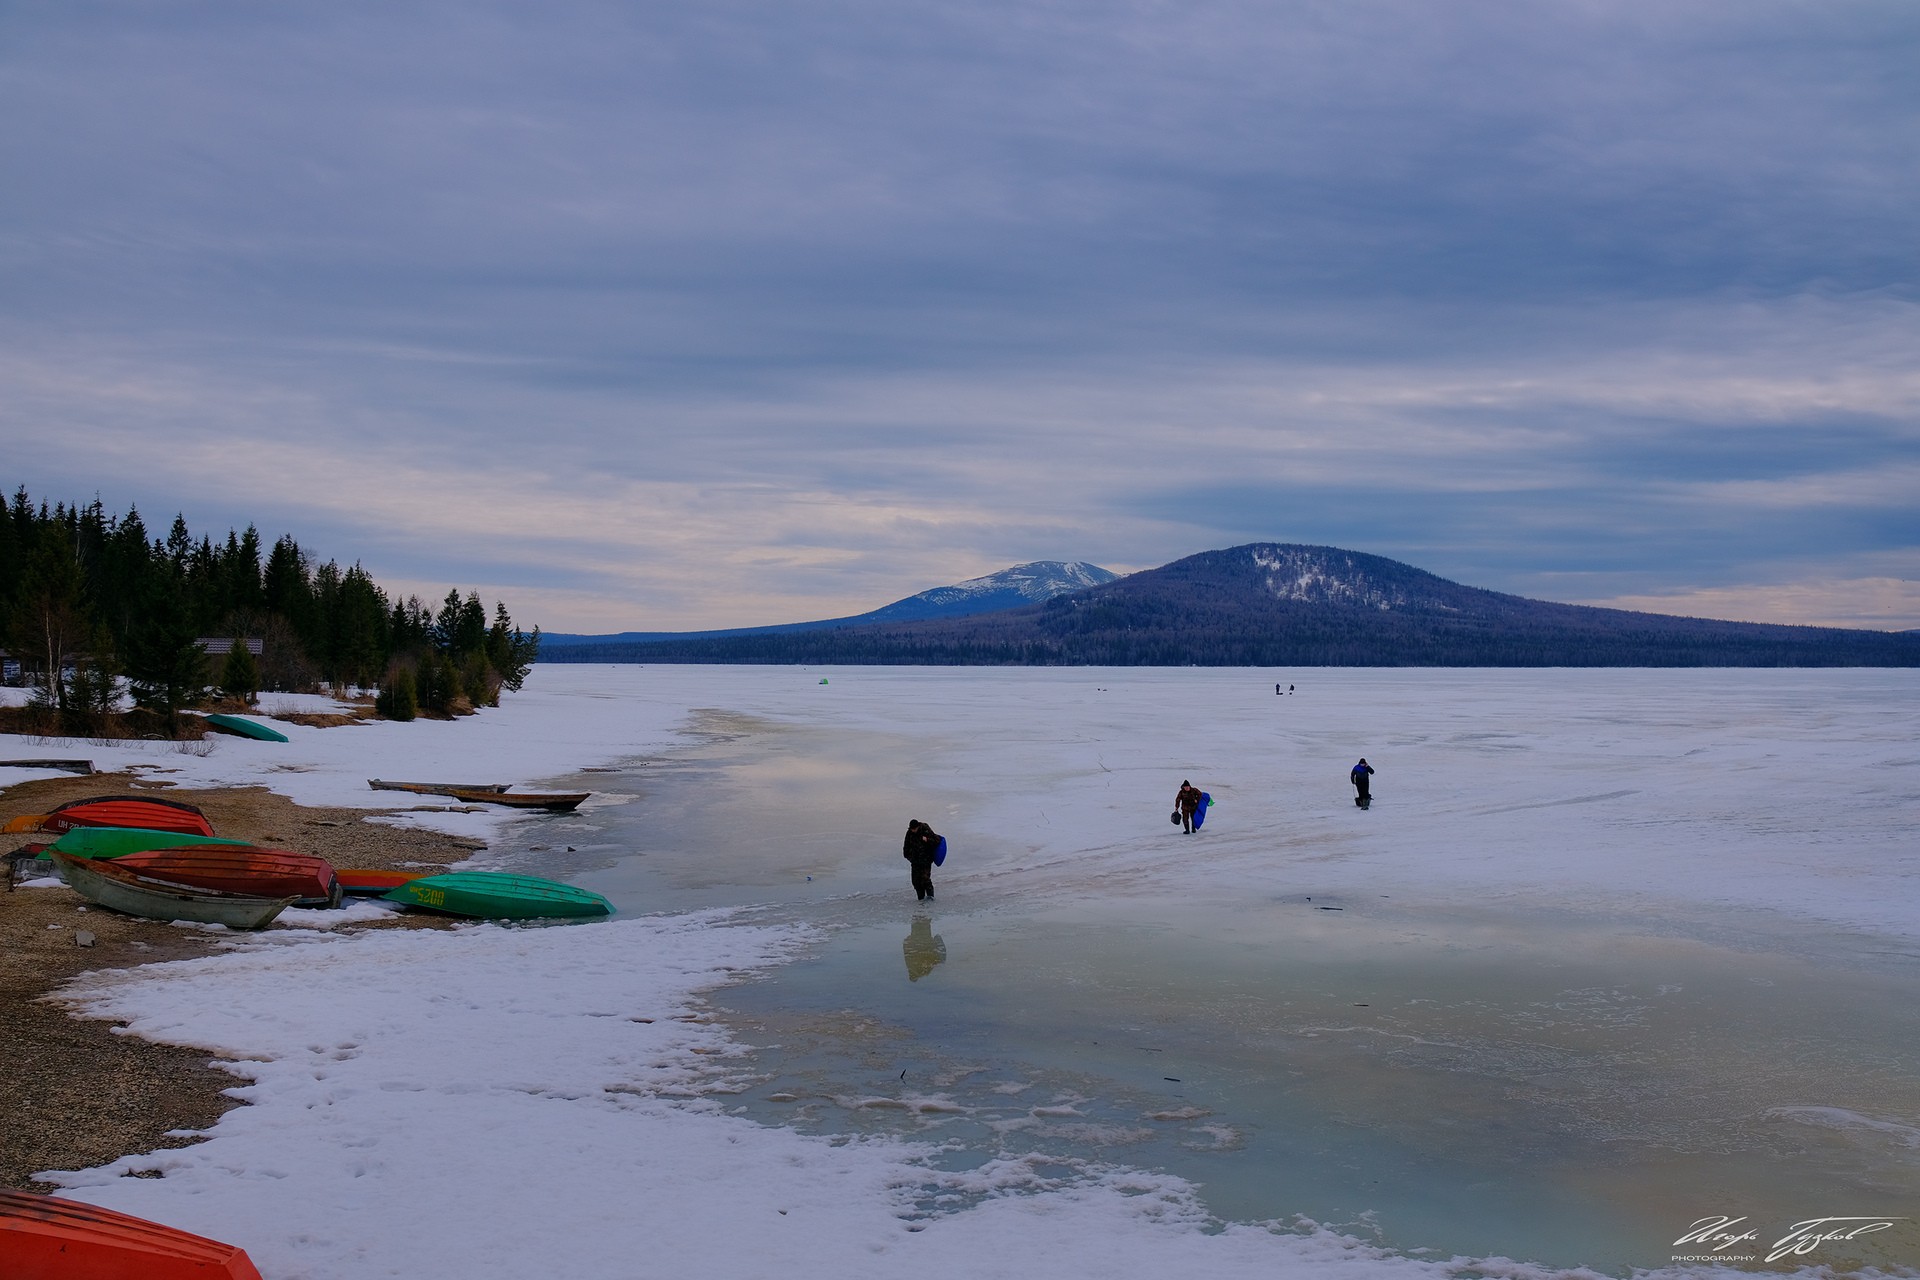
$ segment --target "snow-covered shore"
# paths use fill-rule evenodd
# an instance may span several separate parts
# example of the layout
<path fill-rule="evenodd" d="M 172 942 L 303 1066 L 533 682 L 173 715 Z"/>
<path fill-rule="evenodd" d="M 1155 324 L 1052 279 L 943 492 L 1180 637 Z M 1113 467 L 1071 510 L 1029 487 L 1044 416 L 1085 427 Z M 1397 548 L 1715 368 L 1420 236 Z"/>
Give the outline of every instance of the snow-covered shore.
<path fill-rule="evenodd" d="M 1796 922 L 1914 936 L 1912 673 L 1315 673 L 1305 694 L 1275 699 L 1267 673 L 834 671 L 830 687 L 801 670 L 541 667 L 524 693 L 463 722 L 289 730 L 287 746 L 222 740 L 204 757 L 156 745 L 84 746 L 103 769 L 142 763 L 189 787 L 263 784 L 309 804 L 386 806 L 367 776 L 528 782 L 671 747 L 690 709 L 717 706 L 772 718 L 935 735 L 950 821 L 976 854 L 964 875 L 1044 881 L 1095 848 L 1107 867 L 1171 888 L 1282 879 L 1394 884 L 1451 897 L 1699 903 Z M 1389 1254 L 1333 1232 L 1213 1224 L 1178 1178 L 1090 1166 L 1067 1176 L 1013 1159 L 960 1175 L 937 1172 L 911 1143 L 812 1138 L 727 1114 L 729 1039 L 701 1017 L 700 993 L 792 954 L 806 932 L 712 912 L 559 928 L 332 936 L 278 929 L 213 958 L 84 978 L 73 997 L 87 1015 L 127 1020 L 130 1033 L 204 1048 L 233 1063 L 247 1101 L 199 1144 L 59 1177 L 72 1195 L 245 1245 L 270 1280 L 539 1275 L 962 1276 L 1232 1274 L 1324 1277 L 1449 1273 L 1446 1264 Z M 1201 860 L 1139 832 L 1186 773 L 1222 800 Z M 1384 802 L 1354 828 L 1341 776 L 1355 751 L 1379 764 Z M 515 816 L 432 813 L 413 818 L 465 834 L 499 833 Z M 1039 797 L 1052 816 L 1042 828 L 1023 820 Z"/>

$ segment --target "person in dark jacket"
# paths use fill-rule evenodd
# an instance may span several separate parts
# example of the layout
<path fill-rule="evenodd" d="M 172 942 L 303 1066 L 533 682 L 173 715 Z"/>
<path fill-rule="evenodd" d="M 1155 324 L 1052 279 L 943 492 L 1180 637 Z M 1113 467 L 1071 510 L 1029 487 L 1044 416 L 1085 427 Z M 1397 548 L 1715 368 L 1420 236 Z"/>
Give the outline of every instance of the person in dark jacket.
<path fill-rule="evenodd" d="M 919 900 L 932 900 L 935 895 L 930 875 L 941 838 L 929 825 L 914 818 L 909 823 L 903 844 L 903 857 L 910 862 L 912 883 Z"/>
<path fill-rule="evenodd" d="M 1363 756 L 1350 772 L 1350 778 L 1356 790 L 1356 805 L 1364 809 L 1370 807 L 1370 778 L 1374 771 Z"/>
<path fill-rule="evenodd" d="M 1183 780 L 1175 800 L 1175 806 L 1182 819 L 1184 832 L 1190 834 L 1194 832 L 1194 817 L 1202 800 L 1203 793 L 1192 785 L 1190 781 Z"/>

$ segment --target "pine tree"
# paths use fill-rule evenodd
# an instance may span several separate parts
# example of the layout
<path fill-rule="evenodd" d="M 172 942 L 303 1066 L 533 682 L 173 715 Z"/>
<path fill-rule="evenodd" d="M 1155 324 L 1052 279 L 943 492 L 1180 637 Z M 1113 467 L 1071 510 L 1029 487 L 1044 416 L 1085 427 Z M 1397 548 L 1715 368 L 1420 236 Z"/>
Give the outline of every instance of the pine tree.
<path fill-rule="evenodd" d="M 207 657 L 185 603 L 178 579 L 158 583 L 147 601 L 147 625 L 137 634 L 125 661 L 130 689 L 136 705 L 163 715 L 169 736 L 179 736 L 179 712 L 205 702 L 209 688 Z"/>
<path fill-rule="evenodd" d="M 538 659 L 540 632 L 537 626 L 531 634 L 521 632 L 514 624 L 503 603 L 497 601 L 493 622 L 488 631 L 486 645 L 488 659 L 504 688 L 518 692 L 532 666 Z"/>
<path fill-rule="evenodd" d="M 375 700 L 375 709 L 378 714 L 396 721 L 410 721 L 416 718 L 418 706 L 414 673 L 405 666 L 396 666 L 388 675 Z"/>
<path fill-rule="evenodd" d="M 219 683 L 221 691 L 228 696 L 238 698 L 250 705 L 254 702 L 260 685 L 259 668 L 244 637 L 235 636 L 223 665 Z"/>

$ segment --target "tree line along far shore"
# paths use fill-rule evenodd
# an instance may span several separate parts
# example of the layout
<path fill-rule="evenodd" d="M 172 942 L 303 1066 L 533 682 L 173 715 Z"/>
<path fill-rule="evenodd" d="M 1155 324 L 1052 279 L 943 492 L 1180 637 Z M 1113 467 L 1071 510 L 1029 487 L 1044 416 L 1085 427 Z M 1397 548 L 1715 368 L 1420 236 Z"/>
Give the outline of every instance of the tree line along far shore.
<path fill-rule="evenodd" d="M 343 570 L 333 558 L 319 564 L 287 534 L 265 551 L 257 528 L 197 539 L 178 515 L 164 538 L 151 537 L 136 507 L 112 516 L 97 499 L 88 506 L 35 503 L 23 485 L 0 513 L 0 640 L 9 677 L 33 689 L 29 706 L 6 713 L 13 731 L 111 736 L 181 735 L 181 712 L 216 702 L 251 704 L 260 691 L 302 692 L 378 688 L 375 712 L 393 719 L 451 715 L 497 704 L 502 689 L 519 690 L 539 651 L 540 630 L 520 631 L 502 602 L 489 615 L 476 592 L 451 589 L 436 610 L 414 595 L 400 600 L 380 588 L 358 562 Z"/>

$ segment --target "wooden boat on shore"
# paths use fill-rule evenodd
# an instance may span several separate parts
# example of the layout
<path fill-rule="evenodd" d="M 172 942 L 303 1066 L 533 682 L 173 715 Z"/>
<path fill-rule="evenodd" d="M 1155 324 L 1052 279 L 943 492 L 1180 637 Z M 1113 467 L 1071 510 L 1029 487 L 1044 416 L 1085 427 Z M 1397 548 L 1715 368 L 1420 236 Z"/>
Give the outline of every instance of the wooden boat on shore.
<path fill-rule="evenodd" d="M 95 772 L 91 760 L 59 758 L 57 759 L 24 759 L 0 760 L 0 768 L 15 768 L 39 770 L 57 770 L 82 775 L 90 775 Z"/>
<path fill-rule="evenodd" d="M 412 881 L 434 874 L 430 872 L 377 869 L 337 869 L 336 874 L 344 892 L 352 895 L 379 896 Z"/>
<path fill-rule="evenodd" d="M 209 726 L 219 731 L 260 741 L 287 743 L 289 738 L 279 731 L 258 722 L 243 717 L 225 714 L 208 714 L 205 718 Z"/>
<path fill-rule="evenodd" d="M 510 807 L 558 812 L 572 811 L 589 797 L 592 793 L 525 793 L 459 790 L 448 793 L 451 797 L 468 803 L 484 803 Z"/>
<path fill-rule="evenodd" d="M 368 783 L 371 789 L 402 791 L 420 794 L 451 796 L 463 792 L 506 792 L 511 784 L 455 784 L 404 782 L 369 779 Z"/>
<path fill-rule="evenodd" d="M 501 873 L 453 871 L 415 879 L 382 895 L 387 900 L 405 905 L 480 919 L 513 920 L 548 918 L 586 918 L 613 914 L 613 907 L 602 895 L 546 879 Z"/>
<path fill-rule="evenodd" d="M 520 808 L 560 812 L 575 809 L 592 793 L 560 793 L 512 792 L 508 784 L 485 784 L 479 785 L 415 783 L 368 779 L 369 785 L 372 789 L 405 791 L 420 794 L 443 796 L 467 803 L 484 803 Z"/>
<path fill-rule="evenodd" d="M 0 1255 L 7 1280 L 111 1280 L 136 1276 L 143 1280 L 262 1280 L 244 1249 L 125 1214 L 81 1202 L 32 1192 L 0 1189 Z"/>
<path fill-rule="evenodd" d="M 145 828 L 95 827 L 74 827 L 49 844 L 25 847 L 35 852 L 57 851 L 85 858 L 116 858 L 123 855 L 153 849 L 208 845 L 246 846 L 251 842 L 243 840 Z"/>
<path fill-rule="evenodd" d="M 293 897 L 295 906 L 310 908 L 338 908 L 343 891 L 332 865 L 319 856 L 251 845 L 201 845 L 140 850 L 115 858 L 114 865 L 151 879 L 208 890 L 261 898 Z"/>
<path fill-rule="evenodd" d="M 75 827 L 96 826 L 167 830 L 205 836 L 215 835 L 212 826 L 197 807 L 181 802 L 155 798 L 154 797 L 98 797 L 67 802 L 54 808 L 40 823 L 39 830 L 59 835 Z"/>
<path fill-rule="evenodd" d="M 263 928 L 293 902 L 293 897 L 263 898 L 216 892 L 149 878 L 126 869 L 113 860 L 91 860 L 56 853 L 51 855 L 58 876 L 89 901 L 122 913 L 166 922 L 181 921 L 220 924 L 233 929 L 252 930 Z"/>

